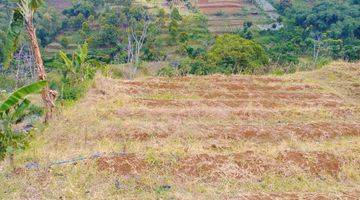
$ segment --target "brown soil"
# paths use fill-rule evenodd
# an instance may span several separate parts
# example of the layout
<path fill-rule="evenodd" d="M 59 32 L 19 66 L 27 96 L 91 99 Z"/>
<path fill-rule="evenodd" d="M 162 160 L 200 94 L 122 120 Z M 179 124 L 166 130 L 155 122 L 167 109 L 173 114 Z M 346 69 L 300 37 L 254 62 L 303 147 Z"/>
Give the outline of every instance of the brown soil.
<path fill-rule="evenodd" d="M 179 161 L 179 165 L 175 170 L 175 174 L 183 178 L 199 177 L 207 179 L 216 180 L 220 178 L 230 177 L 243 180 L 254 179 L 260 180 L 262 175 L 265 174 L 274 173 L 283 176 L 288 176 L 300 172 L 292 168 L 294 166 L 305 173 L 310 173 L 316 176 L 325 174 L 337 177 L 341 170 L 342 163 L 339 158 L 332 154 L 324 152 L 311 152 L 285 151 L 280 153 L 277 158 L 266 157 L 252 151 L 246 151 L 246 152 L 229 155 L 214 155 L 202 154 L 189 156 Z"/>
<path fill-rule="evenodd" d="M 226 156 L 218 155 L 212 156 L 205 154 L 198 154 L 200 155 L 191 156 L 187 157 L 180 161 L 180 165 L 176 172 L 182 174 L 186 176 L 195 177 L 203 177 L 205 176 L 209 178 L 215 178 L 225 174 L 219 169 L 223 165 L 228 161 L 228 157 Z"/>
<path fill-rule="evenodd" d="M 215 133 L 208 135 L 212 138 L 237 139 L 264 139 L 270 141 L 275 141 L 279 140 L 295 138 L 302 139 L 321 139 L 332 138 L 342 136 L 360 136 L 360 124 L 347 124 L 325 123 L 311 123 L 309 124 L 291 124 L 272 126 L 243 125 L 230 127 L 231 128 L 225 130 L 220 127 L 213 127 Z"/>
<path fill-rule="evenodd" d="M 274 167 L 276 165 L 270 159 L 257 155 L 252 151 L 247 151 L 247 152 L 235 154 L 234 157 L 234 161 L 240 169 L 245 170 L 249 173 L 255 175 L 260 175 L 267 171 L 268 171 Z M 242 177 L 237 177 L 240 178 Z"/>
<path fill-rule="evenodd" d="M 308 193 L 303 194 L 289 193 L 283 193 L 279 194 L 272 193 L 268 194 L 246 194 L 240 195 L 237 197 L 230 197 L 226 199 L 233 200 L 272 200 L 276 199 L 293 200 L 332 200 L 336 199 L 339 200 L 343 199 L 350 200 L 357 200 L 359 195 L 357 194 L 348 194 L 344 193 L 335 195 L 328 194 Z"/>
<path fill-rule="evenodd" d="M 299 167 L 305 171 L 309 171 L 313 174 L 319 175 L 323 173 L 329 174 L 333 176 L 337 176 L 339 174 L 341 167 L 342 164 L 339 158 L 329 153 L 323 152 L 310 152 L 306 153 L 295 151 L 285 151 L 279 155 L 278 159 L 284 163 L 290 166 L 294 164 Z"/>
<path fill-rule="evenodd" d="M 125 154 L 127 155 L 123 155 L 108 157 L 103 157 L 98 160 L 98 165 L 100 170 L 108 170 L 115 173 L 122 175 L 132 175 L 139 174 L 139 173 L 147 168 L 146 162 L 136 157 L 136 155 L 132 154 Z"/>

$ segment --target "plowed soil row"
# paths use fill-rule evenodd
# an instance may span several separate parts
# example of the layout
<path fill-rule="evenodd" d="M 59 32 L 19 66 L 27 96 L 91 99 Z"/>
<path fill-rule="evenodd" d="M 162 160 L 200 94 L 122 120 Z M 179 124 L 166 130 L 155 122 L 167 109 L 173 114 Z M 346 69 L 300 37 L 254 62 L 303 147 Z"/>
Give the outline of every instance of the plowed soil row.
<path fill-rule="evenodd" d="M 282 152 L 275 158 L 270 158 L 257 154 L 251 151 L 241 153 L 237 153 L 230 155 L 214 155 L 202 154 L 187 156 L 177 161 L 177 164 L 169 171 L 174 174 L 179 178 L 189 180 L 200 177 L 206 179 L 215 180 L 227 178 L 232 178 L 239 179 L 243 181 L 251 179 L 260 180 L 262 175 L 266 173 L 272 173 L 283 176 L 290 176 L 299 173 L 308 173 L 315 176 L 326 175 L 337 177 L 343 164 L 341 160 L 332 154 L 321 152 L 308 152 L 288 151 Z M 105 169 L 123 175 L 132 175 L 144 173 L 151 167 L 146 161 L 139 158 L 132 154 L 117 156 L 99 158 L 98 163 L 100 169 Z M 169 167 L 172 164 L 168 163 Z M 294 168 L 289 168 L 290 165 Z M 166 173 L 164 170 L 162 173 Z"/>
<path fill-rule="evenodd" d="M 242 183 L 256 182 L 260 184 L 269 176 L 285 179 L 304 175 L 310 179 L 326 179 L 343 180 L 347 179 L 343 169 L 360 162 L 359 158 L 322 151 L 283 150 L 271 155 L 265 155 L 251 150 L 239 152 L 231 150 L 237 148 L 231 142 L 249 140 L 260 143 L 273 143 L 275 147 L 283 141 L 316 141 L 323 143 L 345 137 L 359 138 L 360 134 L 359 106 L 354 98 L 344 95 L 351 91 L 358 91 L 357 81 L 348 76 L 349 84 L 334 84 L 338 87 L 326 86 L 321 78 L 314 82 L 310 75 L 299 78 L 295 76 L 284 78 L 240 76 L 228 76 L 190 77 L 169 79 L 153 78 L 135 81 L 123 81 L 119 90 L 128 94 L 127 106 L 122 108 L 113 110 L 114 117 L 123 120 L 123 126 L 119 129 L 112 129 L 106 137 L 123 139 L 147 143 L 154 141 L 165 143 L 178 138 L 198 140 L 203 146 L 203 154 L 189 153 L 176 158 L 168 160 L 169 155 L 163 153 L 160 163 L 154 165 L 142 154 L 134 154 L 111 157 L 105 157 L 98 160 L 98 165 L 101 170 L 108 170 L 113 173 L 128 176 L 138 175 L 139 176 L 152 170 L 158 171 L 164 176 L 172 176 L 175 181 L 186 182 L 200 180 L 207 182 L 217 182 L 225 180 L 235 180 Z M 262 194 L 239 195 L 239 199 L 267 199 L 285 198 L 292 199 L 305 198 L 336 198 L 330 195 L 298 193 L 284 194 Z M 334 68 L 328 69 L 344 74 L 353 69 L 352 65 L 341 68 Z M 352 193 L 348 195 L 344 193 L 337 198 L 355 198 L 359 193 Z M 353 149 L 348 152 L 358 151 Z M 223 151 L 227 152 L 218 154 Z"/>

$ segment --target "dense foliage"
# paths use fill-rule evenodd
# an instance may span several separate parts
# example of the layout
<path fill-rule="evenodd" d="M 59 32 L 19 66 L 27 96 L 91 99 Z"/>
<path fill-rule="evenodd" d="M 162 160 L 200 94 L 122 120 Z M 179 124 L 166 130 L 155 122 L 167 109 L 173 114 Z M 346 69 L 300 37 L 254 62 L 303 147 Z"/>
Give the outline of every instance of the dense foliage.
<path fill-rule="evenodd" d="M 279 20 L 283 22 L 284 27 L 278 31 L 269 30 L 261 32 L 254 38 L 265 47 L 267 52 L 272 59 L 273 63 L 284 65 L 291 63 L 298 64 L 300 58 L 305 56 L 311 58 L 315 64 L 320 58 L 337 59 L 342 59 L 350 61 L 360 60 L 360 6 L 359 1 L 353 0 L 344 0 L 338 1 L 330 0 L 317 0 L 313 1 L 299 0 L 281 0 L 279 1 L 272 1 L 282 15 Z"/>
<path fill-rule="evenodd" d="M 272 29 L 258 29 L 253 21 L 245 21 L 243 28 L 232 32 L 245 39 L 240 39 L 235 36 L 220 36 L 215 41 L 215 35 L 210 32 L 207 23 L 207 18 L 196 9 L 189 9 L 190 13 L 183 15 L 175 4 L 168 10 L 157 7 L 149 8 L 140 4 L 136 4 L 131 0 L 110 0 L 92 1 L 79 0 L 73 2 L 72 6 L 60 12 L 55 10 L 45 3 L 36 14 L 34 20 L 38 37 L 45 52 L 45 60 L 49 70 L 59 71 L 63 62 L 58 53 L 61 49 L 68 55 L 72 54 L 78 45 L 88 42 L 88 58 L 109 64 L 117 64 L 132 63 L 136 68 L 134 72 L 141 68 L 141 63 L 153 61 L 165 61 L 170 64 L 160 74 L 165 71 L 182 75 L 187 74 L 232 73 L 250 73 L 261 67 L 275 66 L 285 72 L 292 72 L 305 61 L 315 68 L 330 59 L 342 59 L 351 61 L 360 60 L 360 6 L 358 0 L 316 0 L 312 1 L 302 0 L 270 0 L 281 15 Z M 1 0 L 0 27 L 0 44 L 4 44 L 7 25 L 12 15 L 11 10 L 15 5 L 13 1 Z M 245 43 L 251 44 L 262 56 L 254 58 L 254 49 Z M 0 58 L 3 62 L 4 49 L 0 48 Z M 192 7 L 191 3 L 186 0 L 186 6 Z M 9 78 L 8 71 L 2 75 Z M 25 40 L 21 34 L 19 40 Z M 230 38 L 230 43 L 223 38 Z M 280 24 L 282 28 L 275 28 Z M 242 47 L 235 48 L 235 44 Z M 228 50 L 233 53 L 227 55 Z"/>
<path fill-rule="evenodd" d="M 55 69 L 53 71 L 50 78 L 51 80 L 51 87 L 59 92 L 58 100 L 78 100 L 86 91 L 94 77 L 96 72 L 100 68 L 99 63 L 95 60 L 89 58 L 88 51 L 88 44 L 84 43 L 83 45 L 79 46 L 77 51 L 73 53 L 70 58 L 65 52 L 59 52 L 60 60 L 56 60 L 52 62 L 60 62 L 54 64 Z"/>
<path fill-rule="evenodd" d="M 217 71 L 229 74 L 248 73 L 253 73 L 256 69 L 266 65 L 268 63 L 268 59 L 266 55 L 261 46 L 250 40 L 245 39 L 237 35 L 226 34 L 222 36 L 217 37 L 215 43 L 211 48 L 208 54 L 208 57 L 211 63 L 218 69 Z"/>

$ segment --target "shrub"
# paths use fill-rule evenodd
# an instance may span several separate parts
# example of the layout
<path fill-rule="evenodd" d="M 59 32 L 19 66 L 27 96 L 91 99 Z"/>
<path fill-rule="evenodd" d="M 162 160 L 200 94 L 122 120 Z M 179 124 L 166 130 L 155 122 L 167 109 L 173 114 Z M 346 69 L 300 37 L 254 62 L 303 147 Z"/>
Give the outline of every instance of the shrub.
<path fill-rule="evenodd" d="M 199 58 L 194 59 L 188 58 L 182 61 L 179 68 L 179 74 L 182 75 L 190 74 L 201 75 L 206 75 L 214 73 L 217 70 L 211 64 L 206 62 L 206 60 Z"/>
<path fill-rule="evenodd" d="M 206 54 L 206 49 L 201 45 L 187 45 L 186 47 L 185 45 L 185 50 L 188 56 L 192 58 L 195 58 L 201 56 L 205 56 Z"/>
<path fill-rule="evenodd" d="M 157 74 L 159 76 L 163 76 L 172 77 L 178 74 L 177 73 L 177 72 L 175 68 L 170 66 L 166 66 L 168 67 L 165 67 L 159 70 Z"/>
<path fill-rule="evenodd" d="M 63 46 L 61 47 L 67 48 L 69 44 L 69 41 L 67 37 L 61 37 L 60 41 L 58 42 Z"/>
<path fill-rule="evenodd" d="M 214 15 L 217 16 L 226 16 L 226 13 L 222 10 L 217 11 Z"/>
<path fill-rule="evenodd" d="M 236 74 L 239 73 L 253 73 L 257 69 L 268 64 L 268 58 L 265 53 L 261 46 L 252 41 L 243 38 L 238 35 L 230 34 L 225 34 L 217 37 L 215 43 L 211 48 L 208 54 L 209 64 L 216 66 L 218 72 L 229 74 L 232 73 Z"/>

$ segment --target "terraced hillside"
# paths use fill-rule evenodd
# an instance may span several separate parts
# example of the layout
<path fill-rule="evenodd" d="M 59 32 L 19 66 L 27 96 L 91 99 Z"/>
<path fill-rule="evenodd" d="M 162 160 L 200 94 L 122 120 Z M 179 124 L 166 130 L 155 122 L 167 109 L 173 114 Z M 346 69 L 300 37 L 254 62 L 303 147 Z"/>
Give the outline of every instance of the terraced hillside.
<path fill-rule="evenodd" d="M 161 78 L 151 77 L 132 80 L 116 80 L 99 76 L 89 94 L 78 104 L 61 112 L 32 143 L 30 149 L 17 156 L 16 164 L 18 168 L 13 173 L 5 162 L 0 166 L 0 199 L 178 199 L 274 199 L 278 198 L 295 199 L 357 199 L 360 195 L 360 82 L 360 63 L 351 64 L 338 62 L 317 71 L 279 77 L 271 76 L 225 76 L 219 75 L 200 77 Z"/>
<path fill-rule="evenodd" d="M 245 0 L 229 0 L 225 1 L 221 0 L 202 0 L 198 1 L 190 1 L 193 6 L 197 8 L 208 17 L 209 30 L 213 33 L 219 34 L 233 32 L 239 29 L 242 29 L 244 22 L 251 21 L 254 25 L 254 27 L 261 29 L 271 29 L 278 16 L 275 9 L 265 0 L 257 0 L 252 2 Z M 169 8 L 168 2 L 159 0 L 153 1 L 136 0 L 136 2 L 144 5 L 149 9 L 160 8 L 162 7 L 166 9 Z M 71 6 L 71 1 L 67 0 L 50 0 L 49 4 L 55 7 L 59 12 Z M 49 45 L 46 51 L 50 56 L 57 52 L 57 48 Z M 182 2 L 180 6 L 183 15 L 187 15 L 190 12 Z M 110 3 L 111 5 L 116 6 L 116 4 Z M 59 45 L 55 43 L 51 45 Z"/>
<path fill-rule="evenodd" d="M 243 23 L 246 21 L 250 21 L 260 28 L 267 26 L 271 27 L 271 23 L 275 22 L 278 17 L 279 16 L 274 8 L 265 0 L 248 1 L 246 0 L 200 0 L 198 1 L 193 1 L 194 6 L 200 9 L 200 11 L 209 17 L 209 28 L 212 32 L 217 33 L 221 33 L 232 32 L 243 27 Z"/>

